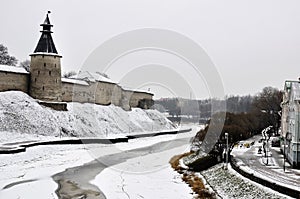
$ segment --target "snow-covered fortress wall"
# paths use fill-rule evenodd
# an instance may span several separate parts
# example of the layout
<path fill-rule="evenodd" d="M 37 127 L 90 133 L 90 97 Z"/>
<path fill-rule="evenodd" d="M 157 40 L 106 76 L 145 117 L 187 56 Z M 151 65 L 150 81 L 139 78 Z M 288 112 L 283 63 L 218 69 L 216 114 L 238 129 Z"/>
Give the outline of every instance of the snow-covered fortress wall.
<path fill-rule="evenodd" d="M 62 78 L 62 101 L 67 102 L 77 102 L 86 103 L 84 102 L 94 103 L 102 105 L 108 105 L 113 104 L 121 107 L 126 110 L 128 110 L 132 107 L 138 107 L 146 109 L 151 107 L 152 103 L 152 98 L 153 94 L 149 93 L 145 93 L 137 91 L 131 90 L 126 90 L 117 84 L 116 83 L 100 81 L 86 81 L 75 79 L 66 78 Z M 144 104 L 143 101 L 148 100 L 148 104 Z"/>
<path fill-rule="evenodd" d="M 116 83 L 105 81 L 85 81 L 80 79 L 70 78 L 61 78 L 62 102 L 72 102 L 89 103 L 93 103 L 101 105 L 108 105 L 113 104 L 121 107 L 126 110 L 128 110 L 132 107 L 138 107 L 146 109 L 150 108 L 152 106 L 153 102 L 152 98 L 153 94 L 145 91 L 145 92 L 139 90 L 137 91 L 128 89 L 124 89 Z M 30 74 L 25 69 L 12 66 L 0 65 L 0 92 L 13 90 L 20 91 L 25 93 L 30 94 Z M 39 73 L 49 73 L 49 71 L 42 71 Z"/>
<path fill-rule="evenodd" d="M 0 82 L 1 80 L 0 87 L 0 91 L 18 90 L 23 92 L 28 93 L 29 85 L 29 73 L 25 70 L 22 68 L 16 68 L 16 67 L 0 65 Z"/>
<path fill-rule="evenodd" d="M 103 105 L 108 105 L 113 104 L 121 107 L 125 110 L 128 110 L 132 107 L 137 107 L 141 108 L 146 109 L 150 108 L 153 104 L 153 94 L 149 92 L 137 90 L 131 90 L 123 88 L 116 83 L 103 81 L 85 81 L 78 79 L 62 78 L 62 102 L 68 102 L 93 103 Z"/>

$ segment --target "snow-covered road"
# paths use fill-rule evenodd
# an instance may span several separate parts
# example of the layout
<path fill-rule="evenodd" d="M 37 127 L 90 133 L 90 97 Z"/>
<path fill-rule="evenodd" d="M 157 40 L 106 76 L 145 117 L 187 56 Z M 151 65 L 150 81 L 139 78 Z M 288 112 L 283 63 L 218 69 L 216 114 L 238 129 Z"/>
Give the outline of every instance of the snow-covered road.
<path fill-rule="evenodd" d="M 298 170 L 292 169 L 290 165 L 286 162 L 286 172 L 283 171 L 283 156 L 280 152 L 279 148 L 274 147 L 270 147 L 271 154 L 270 152 L 268 159 L 268 163 L 266 166 L 267 158 L 266 159 L 263 154 L 258 154 L 259 147 L 262 147 L 262 143 L 257 142 L 262 136 L 254 136 L 254 137 L 240 143 L 249 143 L 254 142 L 254 145 L 248 148 L 246 147 L 234 147 L 232 151 L 232 155 L 233 155 L 240 166 L 240 168 L 246 170 L 246 171 L 254 174 L 254 175 L 271 182 L 277 183 L 295 190 L 300 190 L 300 173 Z"/>
<path fill-rule="evenodd" d="M 87 145 L 42 146 L 39 146 L 28 149 L 26 153 L 0 156 L 0 198 L 15 199 L 30 199 L 41 198 L 50 199 L 57 198 L 55 191 L 59 186 L 53 181 L 52 176 L 57 182 L 63 179 L 67 179 L 68 173 L 73 169 L 68 169 L 65 173 L 65 169 L 74 167 L 83 169 L 79 171 L 74 169 L 70 176 L 74 177 L 72 182 L 77 180 L 76 185 L 83 189 L 100 190 L 110 198 L 128 198 L 128 194 L 134 198 L 142 197 L 147 198 L 152 198 L 153 194 L 159 194 L 163 198 L 191 198 L 189 187 L 181 181 L 178 175 L 169 167 L 168 162 L 172 156 L 185 151 L 188 147 L 190 137 L 194 136 L 196 131 L 194 127 L 194 131 L 177 135 L 168 135 L 131 140 L 129 143 L 120 143 L 112 145 L 99 144 Z M 86 166 L 90 164 L 95 166 L 94 174 L 91 168 Z M 91 180 L 92 184 L 87 183 Z M 83 168 L 80 166 L 86 164 Z M 86 173 L 83 172 L 86 167 Z M 101 169 L 99 165 L 103 166 Z"/>

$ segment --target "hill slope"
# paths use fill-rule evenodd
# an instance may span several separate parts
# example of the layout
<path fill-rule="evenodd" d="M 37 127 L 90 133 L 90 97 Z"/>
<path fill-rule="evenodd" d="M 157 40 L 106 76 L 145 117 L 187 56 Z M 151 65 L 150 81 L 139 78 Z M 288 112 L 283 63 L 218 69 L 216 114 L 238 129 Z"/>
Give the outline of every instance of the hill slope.
<path fill-rule="evenodd" d="M 144 110 L 137 108 L 133 108 L 132 111 L 125 111 L 119 107 L 113 105 L 107 106 L 96 105 L 94 104 L 68 103 L 68 111 L 56 111 L 38 104 L 37 101 L 26 94 L 18 91 L 9 91 L 7 92 L 0 92 L 0 137 L 4 138 L 4 132 L 6 133 L 18 135 L 19 134 L 28 134 L 48 136 L 60 136 L 93 137 L 116 137 L 120 136 L 140 133 L 148 131 L 158 131 L 174 129 L 174 125 L 156 110 Z"/>

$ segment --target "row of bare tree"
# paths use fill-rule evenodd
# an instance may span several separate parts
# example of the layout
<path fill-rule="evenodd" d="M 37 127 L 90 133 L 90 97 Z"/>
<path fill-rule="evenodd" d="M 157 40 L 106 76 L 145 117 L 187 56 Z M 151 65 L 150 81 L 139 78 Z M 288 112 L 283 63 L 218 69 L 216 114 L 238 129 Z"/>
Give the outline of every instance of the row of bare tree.
<path fill-rule="evenodd" d="M 193 140 L 193 145 L 198 145 L 202 142 L 208 142 L 202 144 L 209 146 L 209 143 L 214 142 L 218 139 L 218 143 L 224 143 L 225 137 L 225 132 L 229 133 L 229 142 L 232 143 L 236 142 L 240 140 L 246 139 L 256 134 L 259 134 L 265 128 L 272 125 L 272 129 L 269 133 L 277 134 L 280 126 L 281 117 L 280 116 L 281 109 L 280 104 L 282 100 L 282 92 L 275 88 L 270 87 L 266 87 L 256 96 L 255 96 L 251 104 L 251 108 L 249 112 L 236 113 L 226 112 L 221 112 L 214 114 L 208 122 L 205 129 L 199 131 Z"/>

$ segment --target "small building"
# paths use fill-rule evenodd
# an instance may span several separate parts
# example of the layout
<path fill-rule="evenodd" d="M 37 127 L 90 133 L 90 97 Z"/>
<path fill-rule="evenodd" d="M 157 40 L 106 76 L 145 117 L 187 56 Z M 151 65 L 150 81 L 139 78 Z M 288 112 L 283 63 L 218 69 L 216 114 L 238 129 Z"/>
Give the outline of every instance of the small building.
<path fill-rule="evenodd" d="M 125 105 L 131 107 L 136 107 L 144 109 L 148 109 L 152 107 L 154 104 L 153 97 L 153 93 L 149 92 L 151 91 L 146 91 L 138 89 L 134 89 L 126 87 L 122 87 L 122 91 L 123 107 L 125 107 Z"/>
<path fill-rule="evenodd" d="M 112 104 L 117 106 L 121 106 L 122 93 L 122 89 L 121 88 L 118 84 L 119 83 L 115 82 L 107 77 L 105 75 L 98 72 L 80 71 L 77 75 L 71 76 L 69 79 L 85 81 L 89 86 L 85 91 L 81 89 L 76 84 L 74 87 L 73 92 L 80 93 L 85 92 L 84 96 L 87 96 L 92 99 L 94 103 L 104 105 L 108 105 Z M 72 101 L 78 101 L 76 96 L 74 96 Z M 92 102 L 89 100 L 85 100 L 90 102 Z"/>
<path fill-rule="evenodd" d="M 287 159 L 293 166 L 293 168 L 300 168 L 300 111 L 300 81 L 290 81 L 285 81 L 283 98 L 282 107 L 281 130 L 281 134 L 283 139 L 281 141 L 281 150 L 284 152 Z"/>

